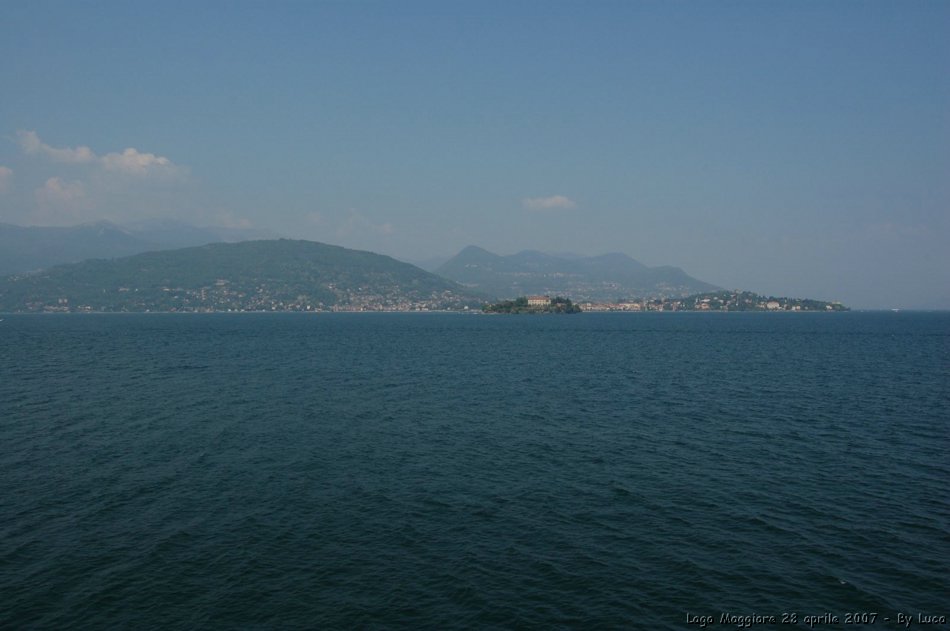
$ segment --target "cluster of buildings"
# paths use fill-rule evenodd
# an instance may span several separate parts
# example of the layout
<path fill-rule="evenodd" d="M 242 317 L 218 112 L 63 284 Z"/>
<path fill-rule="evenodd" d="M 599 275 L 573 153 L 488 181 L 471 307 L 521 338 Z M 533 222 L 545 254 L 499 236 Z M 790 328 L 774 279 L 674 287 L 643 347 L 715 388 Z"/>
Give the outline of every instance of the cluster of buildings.
<path fill-rule="evenodd" d="M 807 299 L 766 297 L 750 292 L 734 290 L 692 295 L 694 296 L 631 300 L 619 302 L 583 302 L 579 304 L 585 311 L 598 312 L 621 311 L 639 312 L 652 311 L 796 311 L 843 311 L 848 309 L 837 302 L 829 302 Z"/>
<path fill-rule="evenodd" d="M 450 291 L 433 292 L 428 295 L 408 297 L 395 286 L 392 291 L 348 290 L 334 287 L 314 295 L 298 294 L 278 286 L 237 287 L 225 281 L 219 281 L 213 285 L 199 288 L 163 287 L 147 290 L 121 287 L 92 301 L 85 297 L 62 297 L 49 301 L 33 301 L 26 304 L 28 312 L 188 312 L 192 313 L 213 312 L 348 312 L 381 311 L 396 312 L 450 310 L 468 310 L 472 305 Z"/>
<path fill-rule="evenodd" d="M 113 294 L 100 296 L 95 304 L 83 299 L 58 298 L 50 301 L 27 303 L 27 310 L 53 312 L 121 311 L 212 312 L 388 312 L 459 311 L 479 310 L 480 305 L 447 290 L 424 295 L 409 296 L 398 288 L 370 290 L 366 288 L 347 289 L 331 286 L 313 295 L 298 294 L 280 286 L 235 287 L 223 280 L 211 286 L 194 289 L 163 287 L 151 290 L 132 289 L 121 287 Z M 592 312 L 744 311 L 844 311 L 848 309 L 839 303 L 804 299 L 764 297 L 751 292 L 724 291 L 683 297 L 636 299 L 614 302 L 589 301 L 576 304 L 583 311 Z M 548 295 L 531 295 L 511 303 L 513 307 L 544 308 L 564 299 L 553 299 Z"/>

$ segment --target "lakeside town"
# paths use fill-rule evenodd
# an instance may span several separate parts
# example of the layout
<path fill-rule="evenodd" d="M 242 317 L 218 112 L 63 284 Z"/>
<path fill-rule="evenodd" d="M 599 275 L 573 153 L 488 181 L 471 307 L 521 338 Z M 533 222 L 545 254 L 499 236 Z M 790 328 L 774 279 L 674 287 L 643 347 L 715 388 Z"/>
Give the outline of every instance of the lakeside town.
<path fill-rule="evenodd" d="M 329 297 L 323 292 L 314 294 L 289 292 L 283 288 L 264 285 L 253 287 L 233 287 L 228 281 L 218 280 L 214 285 L 195 289 L 178 287 L 162 287 L 157 290 L 141 290 L 129 287 L 119 287 L 111 297 L 107 294 L 97 301 L 86 299 L 77 300 L 64 297 L 48 300 L 27 302 L 23 311 L 52 313 L 133 312 L 206 313 L 263 312 L 369 312 L 463 311 L 480 306 L 478 302 L 463 299 L 451 291 L 434 291 L 423 299 L 408 297 L 397 288 L 366 288 L 348 289 L 329 285 Z"/>
<path fill-rule="evenodd" d="M 786 312 L 832 312 L 850 310 L 841 303 L 782 297 L 768 297 L 745 291 L 723 291 L 678 298 L 658 298 L 636 299 L 614 302 L 575 302 L 559 296 L 533 295 L 499 303 L 476 303 L 462 298 L 450 291 L 434 292 L 426 299 L 411 299 L 397 291 L 346 291 L 336 287 L 336 301 L 331 305 L 304 293 L 293 296 L 282 295 L 263 286 L 243 291 L 229 288 L 227 282 L 221 280 L 213 287 L 191 289 L 163 287 L 158 291 L 159 299 L 154 294 L 134 299 L 139 290 L 123 287 L 117 290 L 126 299 L 119 304 L 102 302 L 97 304 L 71 302 L 68 298 L 60 298 L 53 302 L 28 303 L 27 312 L 150 312 L 193 313 L 288 312 L 464 312 L 509 313 L 647 312 L 732 312 L 743 311 Z"/>
<path fill-rule="evenodd" d="M 562 277 L 541 272 L 518 276 L 515 286 L 505 277 L 466 283 L 426 271 L 386 256 L 314 242 L 281 239 L 209 244 L 197 247 L 147 252 L 127 257 L 88 260 L 0 278 L 0 312 L 188 312 L 406 312 L 429 311 L 520 313 L 727 311 L 843 311 L 848 309 L 838 302 L 759 295 L 750 291 L 725 290 L 700 282 L 677 277 L 683 273 L 663 269 L 664 277 L 630 284 L 611 282 L 609 292 L 592 280 L 575 290 L 565 289 Z M 638 263 L 618 254 L 588 263 L 601 265 L 603 275 L 612 276 Z M 482 269 L 482 265 L 473 263 L 464 270 Z"/>
<path fill-rule="evenodd" d="M 487 313 L 567 313 L 590 312 L 647 312 L 704 311 L 729 312 L 733 311 L 808 312 L 848 311 L 841 303 L 796 298 L 763 296 L 747 291 L 733 290 L 706 293 L 677 298 L 634 299 L 615 302 L 573 302 L 569 298 L 534 295 L 488 305 L 483 308 Z"/>
<path fill-rule="evenodd" d="M 845 311 L 850 310 L 839 302 L 830 302 L 810 299 L 764 296 L 748 291 L 733 290 L 705 293 L 679 298 L 636 299 L 619 302 L 581 302 L 579 307 L 588 312 L 706 311 L 779 311 L 802 312 Z"/>

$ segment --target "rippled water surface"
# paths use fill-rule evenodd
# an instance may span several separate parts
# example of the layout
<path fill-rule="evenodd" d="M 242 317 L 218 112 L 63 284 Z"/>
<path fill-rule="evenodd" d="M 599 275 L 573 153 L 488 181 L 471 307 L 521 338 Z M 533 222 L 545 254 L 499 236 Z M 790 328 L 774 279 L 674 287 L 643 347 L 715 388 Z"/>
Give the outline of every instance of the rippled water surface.
<path fill-rule="evenodd" d="M 0 627 L 69 628 L 303 627 L 308 628 L 686 628 L 686 614 L 798 614 L 862 612 L 950 614 L 950 314 L 845 314 L 616 314 L 534 317 L 427 314 L 273 315 L 93 315 L 3 316 L 0 330 Z"/>

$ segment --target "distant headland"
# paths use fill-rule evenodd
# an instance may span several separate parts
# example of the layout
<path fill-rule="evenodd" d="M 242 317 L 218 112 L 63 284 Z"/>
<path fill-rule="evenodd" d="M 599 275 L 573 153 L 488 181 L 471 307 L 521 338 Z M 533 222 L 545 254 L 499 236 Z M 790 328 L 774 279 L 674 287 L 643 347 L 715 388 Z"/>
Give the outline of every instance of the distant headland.
<path fill-rule="evenodd" d="M 747 291 L 734 290 L 702 293 L 680 298 L 635 299 L 618 302 L 585 302 L 579 304 L 583 310 L 599 312 L 614 311 L 642 312 L 649 311 L 684 311 L 717 312 L 753 311 L 766 312 L 838 312 L 851 310 L 839 302 L 831 302 L 812 299 L 766 296 Z"/>
<path fill-rule="evenodd" d="M 850 309 L 840 303 L 796 298 L 764 296 L 751 292 L 737 290 L 705 293 L 679 298 L 633 299 L 620 302 L 591 302 L 575 303 L 564 297 L 527 296 L 485 305 L 482 310 L 487 313 L 509 313 L 513 314 L 603 312 L 669 312 L 676 311 L 721 312 L 753 311 L 766 312 L 826 312 L 849 311 Z"/>

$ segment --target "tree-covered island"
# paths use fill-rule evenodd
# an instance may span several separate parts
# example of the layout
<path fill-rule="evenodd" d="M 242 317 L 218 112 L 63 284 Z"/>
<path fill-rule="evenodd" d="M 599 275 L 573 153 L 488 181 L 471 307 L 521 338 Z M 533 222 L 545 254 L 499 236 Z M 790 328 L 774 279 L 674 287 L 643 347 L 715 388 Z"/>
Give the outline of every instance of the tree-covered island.
<path fill-rule="evenodd" d="M 546 296 L 524 296 L 513 300 L 509 300 L 485 305 L 482 310 L 487 313 L 526 314 L 537 314 L 544 313 L 567 314 L 579 313 L 583 310 L 569 299 L 558 296 L 554 298 Z"/>

